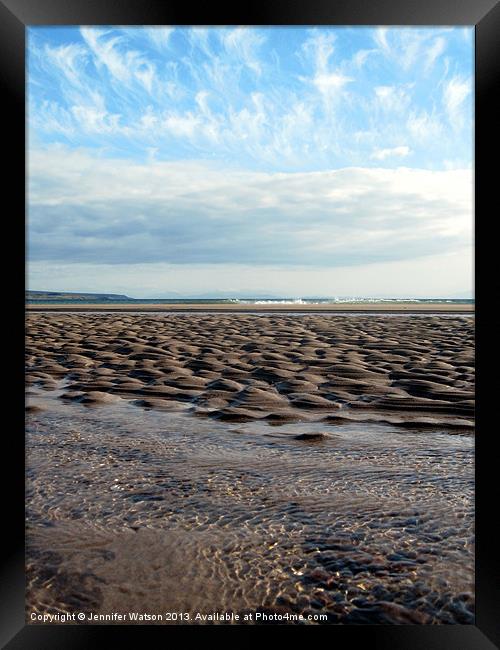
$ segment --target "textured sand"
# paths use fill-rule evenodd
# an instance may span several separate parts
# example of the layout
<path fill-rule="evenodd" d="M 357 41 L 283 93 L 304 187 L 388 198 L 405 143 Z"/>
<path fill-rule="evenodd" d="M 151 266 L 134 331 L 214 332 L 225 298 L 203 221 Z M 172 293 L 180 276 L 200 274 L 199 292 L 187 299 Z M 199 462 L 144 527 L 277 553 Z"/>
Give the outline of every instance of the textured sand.
<path fill-rule="evenodd" d="M 310 315 L 306 316 L 229 314 L 109 314 L 31 313 L 27 315 L 27 382 L 52 390 L 60 385 L 57 380 L 67 380 L 61 399 L 95 406 L 121 399 L 132 401 L 139 407 L 190 411 L 194 414 L 232 422 L 262 420 L 278 424 L 296 421 L 325 421 L 332 424 L 353 421 L 389 422 L 403 426 L 436 426 L 473 427 L 474 401 L 474 319 L 462 316 Z"/>

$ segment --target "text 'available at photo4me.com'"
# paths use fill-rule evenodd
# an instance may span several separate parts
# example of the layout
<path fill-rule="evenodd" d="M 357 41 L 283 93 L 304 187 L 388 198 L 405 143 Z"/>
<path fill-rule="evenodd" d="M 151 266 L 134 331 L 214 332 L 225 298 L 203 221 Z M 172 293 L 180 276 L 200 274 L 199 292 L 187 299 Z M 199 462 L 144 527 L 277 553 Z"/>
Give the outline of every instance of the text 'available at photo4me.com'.
<path fill-rule="evenodd" d="M 47 613 L 41 614 L 32 612 L 29 617 L 31 623 L 77 623 L 81 624 L 88 623 L 154 623 L 168 623 L 172 622 L 189 624 L 194 623 L 244 623 L 289 622 L 324 621 L 327 617 L 323 614 L 311 614 L 305 615 L 286 612 L 282 613 L 258 611 L 244 613 L 224 612 L 203 613 L 173 612 L 152 613 L 136 612 L 97 614 L 82 612 L 75 612 L 51 614 Z"/>

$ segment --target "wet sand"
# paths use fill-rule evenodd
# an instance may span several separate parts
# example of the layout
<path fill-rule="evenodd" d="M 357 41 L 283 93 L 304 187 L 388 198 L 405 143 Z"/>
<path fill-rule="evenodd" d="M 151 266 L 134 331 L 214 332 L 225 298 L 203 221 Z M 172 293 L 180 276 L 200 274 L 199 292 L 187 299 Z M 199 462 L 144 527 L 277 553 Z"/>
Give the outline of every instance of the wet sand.
<path fill-rule="evenodd" d="M 473 479 L 474 319 L 466 316 L 131 314 L 32 314 L 27 315 L 27 534 L 28 613 L 186 612 L 193 620 L 196 613 L 221 612 L 322 615 L 327 623 L 429 624 L 474 622 Z"/>

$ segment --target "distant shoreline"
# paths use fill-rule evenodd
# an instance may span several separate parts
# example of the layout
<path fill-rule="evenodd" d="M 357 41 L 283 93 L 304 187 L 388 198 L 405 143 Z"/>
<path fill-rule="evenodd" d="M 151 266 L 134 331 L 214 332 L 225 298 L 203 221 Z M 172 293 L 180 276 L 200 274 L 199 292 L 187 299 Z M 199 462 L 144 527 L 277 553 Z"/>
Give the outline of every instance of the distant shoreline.
<path fill-rule="evenodd" d="M 69 303 L 64 304 L 60 303 L 26 304 L 26 310 L 36 312 L 44 311 L 89 312 L 101 311 L 112 312 L 185 312 L 230 312 L 245 313 L 251 312 L 268 313 L 284 313 L 288 312 L 307 313 L 349 312 L 356 313 L 378 312 L 389 313 L 414 312 L 430 313 L 434 312 L 445 313 L 474 313 L 476 306 L 472 303 L 461 304 L 441 302 L 437 303 L 413 303 L 409 302 L 393 303 L 363 303 L 355 302 L 351 303 L 303 304 L 291 303 L 285 304 L 225 303 L 172 304 L 167 302 L 163 304 L 139 303 L 89 303 L 81 304 Z"/>

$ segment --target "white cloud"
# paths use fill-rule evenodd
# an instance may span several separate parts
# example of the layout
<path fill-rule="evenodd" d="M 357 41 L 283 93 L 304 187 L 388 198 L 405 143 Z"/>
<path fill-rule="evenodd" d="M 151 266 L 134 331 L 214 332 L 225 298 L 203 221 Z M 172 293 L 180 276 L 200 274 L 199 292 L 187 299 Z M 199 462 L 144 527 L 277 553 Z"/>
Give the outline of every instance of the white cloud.
<path fill-rule="evenodd" d="M 352 60 L 353 66 L 357 69 L 361 69 L 369 58 L 377 53 L 377 49 L 363 49 L 357 51 L 354 55 Z"/>
<path fill-rule="evenodd" d="M 424 29 L 416 27 L 403 28 L 394 30 L 386 27 L 379 27 L 374 32 L 373 38 L 380 52 L 394 64 L 406 71 L 424 61 L 423 70 L 428 72 L 445 49 L 446 43 L 442 34 L 448 32 L 449 28 L 442 28 Z"/>
<path fill-rule="evenodd" d="M 390 50 L 387 38 L 388 38 L 388 27 L 378 27 L 374 33 L 374 39 L 379 48 L 385 52 L 387 52 Z"/>
<path fill-rule="evenodd" d="M 103 65 L 107 68 L 111 75 L 122 82 L 127 82 L 130 80 L 131 70 L 117 50 L 117 45 L 124 39 L 116 36 L 112 38 L 106 38 L 107 32 L 91 27 L 82 27 L 80 31 L 85 42 L 96 57 L 98 64 Z"/>
<path fill-rule="evenodd" d="M 267 173 L 230 170 L 199 162 L 169 163 L 152 160 L 143 164 L 94 157 L 84 151 L 74 152 L 56 148 L 45 151 L 31 151 L 29 157 L 29 226 L 31 255 L 36 259 L 108 262 L 232 263 L 326 265 L 341 266 L 416 257 L 453 250 L 470 242 L 472 231 L 472 174 L 470 170 L 431 171 L 410 169 L 353 168 L 311 173 Z"/>
<path fill-rule="evenodd" d="M 344 85 L 354 80 L 353 79 L 339 73 L 332 73 L 330 74 L 320 74 L 315 76 L 313 80 L 314 85 L 323 93 L 328 93 L 332 91 L 340 91 Z"/>
<path fill-rule="evenodd" d="M 44 51 L 45 61 L 47 66 L 52 66 L 62 72 L 66 81 L 78 88 L 82 88 L 82 83 L 84 68 L 89 59 L 88 52 L 85 48 L 78 44 L 73 43 L 69 43 L 64 45 L 55 47 L 45 44 Z"/>
<path fill-rule="evenodd" d="M 439 57 L 442 55 L 446 48 L 446 41 L 443 37 L 439 37 L 435 39 L 433 44 L 427 50 L 425 57 L 425 70 L 430 71 Z"/>
<path fill-rule="evenodd" d="M 397 146 L 397 147 L 381 149 L 374 151 L 370 158 L 378 160 L 385 160 L 386 158 L 395 156 L 400 157 L 407 157 L 410 153 L 410 148 L 407 146 Z"/>
<path fill-rule="evenodd" d="M 469 80 L 464 80 L 454 76 L 445 86 L 444 91 L 444 101 L 449 112 L 452 113 L 459 109 L 460 106 L 471 91 L 471 85 Z"/>
<path fill-rule="evenodd" d="M 168 49 L 170 39 L 174 31 L 174 27 L 164 26 L 159 26 L 155 27 L 143 28 L 146 36 L 150 41 L 153 45 L 155 49 L 162 53 Z"/>
<path fill-rule="evenodd" d="M 81 129 L 85 132 L 105 133 L 106 132 L 116 132 L 119 128 L 119 115 L 109 115 L 105 110 L 90 106 L 73 106 L 72 112 L 79 124 Z"/>
<path fill-rule="evenodd" d="M 97 65 L 104 66 L 115 80 L 123 84 L 129 85 L 134 82 L 138 82 L 151 94 L 155 73 L 155 65 L 148 60 L 146 55 L 138 51 L 126 49 L 126 40 L 120 36 L 109 36 L 109 31 L 103 30 L 93 27 L 81 27 L 80 32 L 85 42 L 93 54 Z"/>
<path fill-rule="evenodd" d="M 39 106 L 28 106 L 28 115 L 31 127 L 28 135 L 32 136 L 35 129 L 40 126 L 46 134 L 57 135 L 72 138 L 77 132 L 74 115 L 56 102 L 48 100 L 44 100 Z"/>
<path fill-rule="evenodd" d="M 409 92 L 409 85 L 407 84 L 404 86 L 391 86 L 387 85 L 381 86 L 377 86 L 374 88 L 375 96 L 375 105 L 383 110 L 387 112 L 397 112 L 401 113 L 407 109 L 411 102 L 411 96 Z"/>
<path fill-rule="evenodd" d="M 188 113 L 183 115 L 169 114 L 164 120 L 162 124 L 163 126 L 174 134 L 186 137 L 191 138 L 196 134 L 197 127 L 199 126 L 199 119 L 191 113 Z"/>
<path fill-rule="evenodd" d="M 204 54 L 209 59 L 212 55 L 212 51 L 209 45 L 209 39 L 211 34 L 213 30 L 207 27 L 193 27 L 187 31 L 187 37 L 193 48 L 199 48 Z"/>
<path fill-rule="evenodd" d="M 425 110 L 418 112 L 413 110 L 408 117 L 407 122 L 407 126 L 409 133 L 415 141 L 421 144 L 431 141 L 435 141 L 443 136 L 444 128 L 438 117 Z"/>
<path fill-rule="evenodd" d="M 260 75 L 262 71 L 262 62 L 259 57 L 258 52 L 265 40 L 264 36 L 255 30 L 243 27 L 232 29 L 227 28 L 219 32 L 222 43 L 227 53 L 232 60 L 239 61 L 245 66 L 253 71 L 256 75 Z"/>
<path fill-rule="evenodd" d="M 312 74 L 307 76 L 299 75 L 299 79 L 304 83 L 316 89 L 322 98 L 325 121 L 331 132 L 333 128 L 334 112 L 339 100 L 345 96 L 344 87 L 355 79 L 351 76 L 344 74 L 339 65 L 332 66 L 331 58 L 334 52 L 334 45 L 336 38 L 335 33 L 327 33 L 314 29 L 309 37 L 303 44 L 300 53 L 306 68 L 312 66 Z M 313 105 L 318 101 L 313 95 L 308 101 Z"/>
<path fill-rule="evenodd" d="M 444 84 L 443 93 L 443 102 L 445 107 L 451 124 L 457 129 L 462 127 L 464 122 L 464 115 L 462 111 L 463 105 L 468 96 L 472 91 L 471 79 L 465 79 L 455 76 Z"/>
<path fill-rule="evenodd" d="M 315 70 L 319 74 L 324 74 L 328 71 L 330 58 L 334 51 L 334 43 L 336 39 L 336 35 L 332 32 L 328 33 L 316 30 L 311 30 L 311 34 L 302 45 L 302 51 L 307 60 L 311 61 Z"/>

